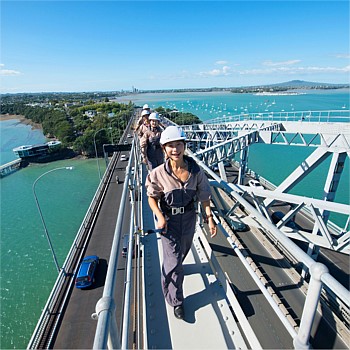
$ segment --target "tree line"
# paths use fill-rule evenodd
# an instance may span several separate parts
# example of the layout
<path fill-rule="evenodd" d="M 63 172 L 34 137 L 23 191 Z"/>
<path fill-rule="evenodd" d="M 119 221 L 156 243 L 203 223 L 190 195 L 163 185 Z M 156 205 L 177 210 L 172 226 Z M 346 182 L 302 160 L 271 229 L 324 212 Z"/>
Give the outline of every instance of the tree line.
<path fill-rule="evenodd" d="M 165 108 L 161 106 L 155 109 L 159 114 L 167 118 L 173 122 L 179 125 L 186 125 L 201 124 L 202 122 L 197 116 L 191 113 L 185 112 L 180 112 L 176 110 L 175 111 L 168 108 L 165 109 Z"/>
<path fill-rule="evenodd" d="M 80 104 L 67 107 L 52 105 L 49 103 L 43 103 L 40 105 L 33 105 L 20 102 L 8 103 L 1 103 L 0 108 L 1 114 L 21 115 L 33 122 L 38 123 L 42 125 L 44 135 L 49 138 L 55 138 L 62 142 L 63 148 L 68 148 L 79 154 L 90 156 L 95 155 L 94 140 L 99 144 L 117 142 L 125 129 L 128 122 L 133 115 L 134 105 L 130 102 L 129 104 L 113 103 L 95 103 L 90 100 L 90 104 L 81 106 Z M 84 113 L 91 110 L 91 114 Z"/>
<path fill-rule="evenodd" d="M 72 150 L 77 154 L 81 154 L 89 157 L 95 155 L 95 142 L 96 142 L 98 154 L 102 154 L 102 149 L 101 145 L 111 143 L 118 143 L 130 119 L 133 115 L 135 108 L 140 108 L 135 106 L 131 101 L 127 104 L 111 102 L 107 99 L 103 102 L 95 102 L 91 100 L 75 104 L 57 103 L 57 101 L 47 101 L 39 103 L 9 102 L 1 102 L 0 107 L 0 114 L 20 115 L 42 126 L 44 135 L 48 138 L 53 138 L 62 142 L 63 148 Z M 159 106 L 155 111 L 172 121 L 180 125 L 186 124 L 188 125 L 201 123 L 200 119 L 191 113 L 176 112 Z"/>

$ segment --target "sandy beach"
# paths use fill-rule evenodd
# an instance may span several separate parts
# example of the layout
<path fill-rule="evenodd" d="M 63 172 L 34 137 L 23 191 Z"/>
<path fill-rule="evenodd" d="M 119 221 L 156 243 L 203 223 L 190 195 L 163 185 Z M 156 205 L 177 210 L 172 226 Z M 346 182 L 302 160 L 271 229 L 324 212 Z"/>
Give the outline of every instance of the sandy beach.
<path fill-rule="evenodd" d="M 42 125 L 38 123 L 32 122 L 32 120 L 28 119 L 27 119 L 22 115 L 3 114 L 1 114 L 0 117 L 0 121 L 13 120 L 18 120 L 20 124 L 21 123 L 27 125 L 31 125 L 32 127 L 32 129 L 41 129 L 42 131 Z"/>

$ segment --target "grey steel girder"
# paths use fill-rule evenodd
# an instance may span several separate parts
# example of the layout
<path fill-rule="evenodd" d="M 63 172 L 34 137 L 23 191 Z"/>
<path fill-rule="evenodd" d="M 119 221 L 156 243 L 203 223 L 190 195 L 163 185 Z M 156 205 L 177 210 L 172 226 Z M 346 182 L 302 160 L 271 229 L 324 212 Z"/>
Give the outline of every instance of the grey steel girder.
<path fill-rule="evenodd" d="M 226 141 L 199 151 L 195 153 L 196 156 L 210 166 L 215 165 L 221 161 L 232 158 L 236 153 L 241 151 L 244 148 L 249 146 L 249 145 L 258 141 L 258 134 L 257 130 L 252 132 L 249 132 Z"/>
<path fill-rule="evenodd" d="M 315 151 L 306 159 L 273 191 L 268 191 L 269 195 L 261 196 L 258 189 L 247 188 L 246 192 L 250 193 L 259 212 L 265 216 L 269 207 L 274 201 L 279 200 L 295 204 L 297 208 L 293 209 L 278 223 L 279 227 L 284 227 L 285 233 L 290 237 L 302 240 L 313 244 L 350 254 L 350 233 L 349 229 L 350 215 L 350 206 L 333 202 L 346 157 L 350 158 L 350 128 L 349 123 L 331 123 L 327 127 L 326 123 L 310 123 L 306 124 L 294 122 L 265 125 L 255 123 L 243 122 L 237 123 L 214 125 L 200 125 L 201 130 L 194 128 L 188 131 L 192 141 L 199 138 L 203 143 L 206 137 L 213 142 L 211 146 L 199 151 L 194 155 L 210 166 L 218 164 L 221 176 L 225 181 L 225 172 L 221 162 L 227 159 L 232 159 L 235 153 L 244 151 L 241 156 L 245 154 L 244 161 L 241 160 L 238 183 L 242 185 L 246 170 L 245 167 L 250 144 L 259 143 L 312 147 L 316 147 Z M 286 193 L 294 187 L 329 156 L 333 158 L 330 165 L 326 182 L 324 186 L 324 200 L 316 200 L 290 201 L 292 195 Z M 313 233 L 301 231 L 297 232 L 285 229 L 285 224 L 300 210 L 306 208 L 314 223 Z M 332 223 L 328 224 L 329 211 L 348 215 L 347 223 L 343 229 L 339 232 Z M 219 140 L 229 136 L 229 130 L 235 130 L 235 137 L 215 145 Z M 326 207 L 321 203 L 327 203 Z M 226 135 L 224 131 L 226 125 Z M 212 132 L 207 132 L 208 128 Z M 317 205 L 312 202 L 317 201 Z"/>
<path fill-rule="evenodd" d="M 341 252 L 343 253 L 350 254 L 350 230 L 337 231 L 337 227 L 326 223 L 323 219 L 321 213 L 324 211 L 332 212 L 350 216 L 350 205 L 305 197 L 296 195 L 273 191 L 255 188 L 248 186 L 234 186 L 235 191 L 244 197 L 248 194 L 252 196 L 255 205 L 260 214 L 266 217 L 271 223 L 271 219 L 266 215 L 267 211 L 263 200 L 276 200 L 294 205 L 294 208 L 288 211 L 282 219 L 275 225 L 280 229 L 290 238 L 296 239 Z M 314 223 L 314 227 L 320 234 L 316 235 L 311 232 L 293 229 L 285 226 L 291 218 L 293 218 L 298 211 L 303 211 Z"/>

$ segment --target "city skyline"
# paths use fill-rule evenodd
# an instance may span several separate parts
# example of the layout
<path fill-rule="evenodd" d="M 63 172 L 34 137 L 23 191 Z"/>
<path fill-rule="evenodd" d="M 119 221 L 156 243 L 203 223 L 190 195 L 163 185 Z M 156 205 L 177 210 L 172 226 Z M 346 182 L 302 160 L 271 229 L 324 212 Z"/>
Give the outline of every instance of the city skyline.
<path fill-rule="evenodd" d="M 104 91 L 131 90 L 133 86 L 140 90 L 156 90 L 265 85 L 297 80 L 336 84 L 349 84 L 349 1 L 153 1 L 6 1 L 1 2 L 1 58 L 0 63 L 1 93 L 47 92 Z"/>

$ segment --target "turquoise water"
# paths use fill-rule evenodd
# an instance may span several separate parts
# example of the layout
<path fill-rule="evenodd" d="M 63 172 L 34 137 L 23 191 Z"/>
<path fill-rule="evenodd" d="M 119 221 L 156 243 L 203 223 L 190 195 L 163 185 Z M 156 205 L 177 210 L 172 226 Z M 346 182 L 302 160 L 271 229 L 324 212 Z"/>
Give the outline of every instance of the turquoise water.
<path fill-rule="evenodd" d="M 68 160 L 41 165 L 32 165 L 1 179 L 1 274 L 0 278 L 1 300 L 1 341 L 0 348 L 25 348 L 32 333 L 56 278 L 57 273 L 33 196 L 32 185 L 36 178 L 47 171 L 59 167 L 74 166 L 73 170 L 57 170 L 42 177 L 36 184 L 36 193 L 55 252 L 60 266 L 62 265 L 88 208 L 98 184 L 98 176 L 95 160 Z"/>
<path fill-rule="evenodd" d="M 340 89 L 329 91 L 325 90 L 305 91 L 299 90 L 300 95 L 272 96 L 264 96 L 252 94 L 235 94 L 228 92 L 202 93 L 181 93 L 173 94 L 169 93 L 155 94 L 145 94 L 125 96 L 117 99 L 119 101 L 132 101 L 141 106 L 146 102 L 153 109 L 159 106 L 186 112 L 190 112 L 196 115 L 203 121 L 219 117 L 237 115 L 243 113 L 258 113 L 288 111 L 303 111 L 336 110 L 349 109 L 349 89 Z"/>
<path fill-rule="evenodd" d="M 191 112 L 204 121 L 223 116 L 236 115 L 243 113 L 252 113 L 306 111 L 337 110 L 348 111 L 350 100 L 349 89 L 340 89 L 338 90 L 297 90 L 301 95 L 275 95 L 266 96 L 251 94 L 235 94 L 228 92 L 202 93 L 156 94 L 145 94 L 125 96 L 118 99 L 125 101 L 131 101 L 140 106 L 147 102 L 153 109 L 161 106 L 168 108 L 176 108 L 180 111 Z M 292 146 L 264 145 L 252 145 L 250 150 L 248 163 L 250 168 L 277 186 L 305 159 L 313 152 L 315 148 Z M 330 160 L 329 158 L 322 165 L 293 189 L 290 193 L 321 199 L 323 195 L 323 189 Z M 347 157 L 343 173 L 337 193 L 336 200 L 341 203 L 349 204 L 350 200 L 349 187 L 349 159 Z M 346 219 L 337 217 L 334 222 L 342 226 Z"/>
<path fill-rule="evenodd" d="M 0 164 L 4 164 L 9 162 L 17 158 L 14 154 L 12 150 L 15 147 L 23 145 L 29 145 L 38 144 L 46 142 L 46 139 L 41 130 L 37 129 L 33 130 L 31 126 L 20 123 L 18 120 L 8 120 L 4 121 L 1 121 L 1 127 L 0 160 Z"/>
<path fill-rule="evenodd" d="M 73 170 L 57 170 L 42 177 L 37 183 L 35 188 L 40 207 L 60 266 L 62 265 L 89 206 L 98 185 L 98 175 L 96 159 L 90 160 L 68 160 L 42 164 L 31 165 L 12 174 L 0 180 L 1 192 L 1 209 L 0 266 L 1 270 L 0 279 L 0 314 L 1 318 L 0 333 L 0 349 L 26 348 L 29 340 L 57 276 L 56 270 L 35 202 L 32 187 L 33 183 L 39 176 L 52 169 L 69 166 L 74 166 Z M 29 126 L 20 123 L 16 120 L 9 120 L 0 122 L 1 130 L 1 164 L 6 163 L 16 158 L 11 148 L 26 144 L 35 144 L 47 141 L 40 130 L 34 130 Z M 103 170 L 103 161 L 100 166 Z"/>
<path fill-rule="evenodd" d="M 90 160 L 68 160 L 30 166 L 14 173 L 0 180 L 1 199 L 0 278 L 0 304 L 1 328 L 0 349 L 26 348 L 32 333 L 56 278 L 57 273 L 34 200 L 32 185 L 39 176 L 51 169 L 67 166 L 74 166 L 74 171 L 58 170 L 43 177 L 37 182 L 36 192 L 60 266 L 63 262 L 84 217 L 98 184 L 98 171 L 95 159 Z M 159 105 L 166 107 L 174 105 L 180 110 L 196 114 L 203 120 L 211 119 L 213 112 L 218 117 L 220 108 L 227 113 L 236 113 L 235 109 L 247 108 L 251 112 L 256 112 L 255 108 L 264 108 L 270 104 L 269 109 L 304 110 L 341 109 L 343 105 L 349 106 L 349 91 L 338 91 L 336 92 L 321 92 L 310 95 L 288 96 L 270 96 L 238 95 L 225 93 L 203 94 L 176 94 L 138 95 L 134 101 L 140 105 L 148 103 L 154 108 Z M 288 148 L 265 145 L 253 145 L 249 157 L 249 166 L 258 173 L 277 185 L 314 149 L 301 147 Z M 12 148 L 25 144 L 34 144 L 44 142 L 46 137 L 40 131 L 12 120 L 0 122 L 1 132 L 0 146 L 1 165 L 15 159 Z M 326 167 L 320 167 L 314 176 L 294 190 L 301 194 L 319 198 L 322 191 Z M 345 171 L 339 190 L 338 202 L 349 203 L 349 163 L 347 159 Z M 212 113 L 208 113 L 207 103 Z M 103 170 L 103 160 L 100 164 Z"/>

